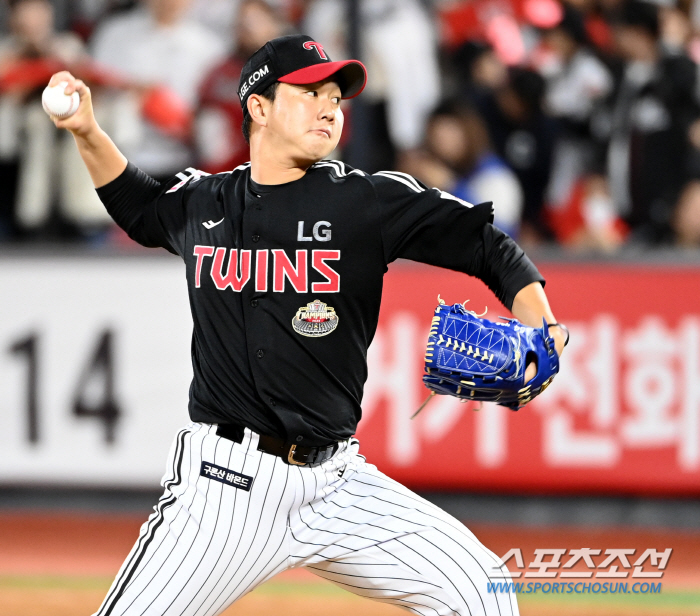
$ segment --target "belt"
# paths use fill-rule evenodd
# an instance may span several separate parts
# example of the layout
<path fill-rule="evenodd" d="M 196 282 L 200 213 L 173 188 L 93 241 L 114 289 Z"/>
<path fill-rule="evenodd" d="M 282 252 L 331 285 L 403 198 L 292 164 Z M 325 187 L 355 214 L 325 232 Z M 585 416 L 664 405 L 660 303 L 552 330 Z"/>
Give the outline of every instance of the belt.
<path fill-rule="evenodd" d="M 287 464 L 303 466 L 318 466 L 332 457 L 338 449 L 340 443 L 336 442 L 326 446 L 316 447 L 308 447 L 285 444 L 282 439 L 265 435 L 259 435 L 258 450 L 282 458 Z M 233 424 L 220 424 L 217 428 L 217 435 L 237 443 L 242 443 L 244 432 L 244 427 Z"/>

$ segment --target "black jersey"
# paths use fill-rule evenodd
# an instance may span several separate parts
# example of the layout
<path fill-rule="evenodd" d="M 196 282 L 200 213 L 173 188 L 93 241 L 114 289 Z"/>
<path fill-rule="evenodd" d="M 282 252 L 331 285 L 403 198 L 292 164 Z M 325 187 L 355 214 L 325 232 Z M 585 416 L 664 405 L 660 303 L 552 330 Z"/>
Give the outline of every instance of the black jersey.
<path fill-rule="evenodd" d="M 390 261 L 406 258 L 475 275 L 486 282 L 509 309 L 518 290 L 542 277 L 513 240 L 492 226 L 492 204 L 471 205 L 437 189 L 428 189 L 409 175 L 387 171 L 369 175 L 336 161 L 322 161 L 312 165 L 301 179 L 277 186 L 259 186 L 251 180 L 249 163 L 230 172 L 212 176 L 190 169 L 162 187 L 130 165 L 121 177 L 98 191 L 109 211 L 134 239 L 147 246 L 162 246 L 184 259 L 193 322 L 192 357 L 194 376 L 190 391 L 190 415 L 193 421 L 242 424 L 257 432 L 283 438 L 288 442 L 316 446 L 353 435 L 361 415 L 362 392 L 367 375 L 366 355 L 377 326 L 384 274 Z"/>

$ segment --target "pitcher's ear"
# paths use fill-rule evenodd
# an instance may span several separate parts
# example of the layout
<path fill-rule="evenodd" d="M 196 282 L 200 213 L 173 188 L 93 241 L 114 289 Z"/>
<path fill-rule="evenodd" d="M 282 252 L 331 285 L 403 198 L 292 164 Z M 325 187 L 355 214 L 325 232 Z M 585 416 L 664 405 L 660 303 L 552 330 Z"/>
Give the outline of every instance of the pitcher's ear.
<path fill-rule="evenodd" d="M 247 109 L 253 122 L 261 126 L 266 126 L 267 122 L 267 111 L 265 103 L 271 102 L 257 94 L 251 94 L 247 101 Z"/>

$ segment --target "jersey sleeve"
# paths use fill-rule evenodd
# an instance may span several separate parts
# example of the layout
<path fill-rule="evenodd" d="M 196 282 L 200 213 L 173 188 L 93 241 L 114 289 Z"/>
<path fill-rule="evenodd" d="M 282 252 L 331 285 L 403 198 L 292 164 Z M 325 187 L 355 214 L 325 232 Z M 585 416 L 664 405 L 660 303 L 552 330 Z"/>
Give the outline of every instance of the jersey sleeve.
<path fill-rule="evenodd" d="M 400 257 L 451 269 L 463 269 L 460 264 L 465 255 L 465 249 L 471 238 L 487 223 L 493 220 L 491 203 L 473 205 L 437 189 L 429 189 L 410 175 L 391 171 L 382 171 L 371 176 L 379 204 L 385 255 L 387 264 Z"/>
<path fill-rule="evenodd" d="M 191 169 L 179 174 L 164 184 L 158 182 L 130 163 L 124 172 L 112 182 L 97 189 L 98 195 L 115 222 L 136 242 L 147 247 L 162 247 L 174 254 L 183 256 L 187 223 L 187 203 L 191 190 L 189 184 L 207 174 Z"/>
<path fill-rule="evenodd" d="M 147 207 L 147 221 L 151 224 L 153 229 L 158 229 L 163 247 L 184 258 L 188 217 L 190 213 L 192 196 L 199 186 L 199 180 L 211 174 L 190 167 L 187 170 L 178 174 L 163 185 L 159 194 Z"/>
<path fill-rule="evenodd" d="M 521 249 L 509 236 L 493 225 L 493 208 L 491 202 L 473 205 L 436 188 L 430 189 L 408 174 L 387 171 L 375 174 L 370 178 L 378 200 L 385 258 L 387 263 L 403 258 L 457 271 L 479 278 L 489 287 L 506 307 L 510 309 L 516 294 L 524 287 L 533 282 L 545 282 L 537 269 Z"/>

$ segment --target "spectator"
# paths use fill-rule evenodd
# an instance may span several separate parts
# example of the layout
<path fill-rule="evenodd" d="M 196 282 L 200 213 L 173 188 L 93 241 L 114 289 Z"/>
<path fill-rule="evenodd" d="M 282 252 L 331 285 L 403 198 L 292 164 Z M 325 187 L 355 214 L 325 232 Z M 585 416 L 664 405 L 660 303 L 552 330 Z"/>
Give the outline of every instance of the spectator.
<path fill-rule="evenodd" d="M 269 40 L 278 37 L 283 33 L 284 25 L 278 13 L 265 0 L 243 0 L 237 17 L 235 29 L 236 49 L 232 55 L 208 74 L 201 87 L 195 137 L 200 168 L 213 174 L 231 169 L 249 160 L 249 148 L 241 132 L 243 115 L 237 92 L 241 70 L 246 61 L 255 51 Z"/>
<path fill-rule="evenodd" d="M 522 26 L 526 19 L 523 9 L 534 3 L 521 0 L 501 0 L 497 2 L 490 0 L 463 0 L 459 2 L 445 2 L 440 9 L 441 24 L 446 44 L 450 48 L 457 48 L 467 42 L 487 43 L 502 63 L 509 65 L 521 64 L 526 58 L 526 43 Z M 558 6 L 554 0 L 539 0 L 537 12 L 541 13 L 543 5 L 554 5 L 555 11 Z"/>
<path fill-rule="evenodd" d="M 190 148 L 185 124 L 181 130 L 168 130 L 169 118 L 158 118 L 168 102 L 173 111 L 179 107 L 189 114 L 194 111 L 199 87 L 203 78 L 213 65 L 223 57 L 226 48 L 203 26 L 186 18 L 190 0 L 145 0 L 144 5 L 134 10 L 109 18 L 96 32 L 92 41 L 94 57 L 101 64 L 126 80 L 146 88 L 158 84 L 169 88 L 169 93 L 149 91 L 153 98 L 145 103 L 142 135 L 135 144 L 123 148 L 132 162 L 157 178 L 168 177 L 192 163 L 194 154 Z M 172 98 L 177 97 L 179 105 Z"/>
<path fill-rule="evenodd" d="M 609 17 L 609 13 L 618 9 L 623 0 L 563 0 L 564 7 L 568 6 L 579 12 L 583 20 L 587 38 L 595 51 L 600 54 L 610 56 L 615 53 L 613 37 Z"/>
<path fill-rule="evenodd" d="M 556 204 L 567 200 L 573 184 L 577 179 L 593 170 L 593 141 L 590 124 L 594 110 L 612 92 L 613 80 L 610 70 L 587 48 L 588 42 L 582 17 L 576 10 L 566 6 L 561 22 L 554 27 L 543 31 L 543 42 L 549 52 L 540 70 L 546 80 L 545 108 L 558 121 L 560 130 L 552 176 L 552 188 L 549 201 Z"/>
<path fill-rule="evenodd" d="M 191 0 L 186 16 L 187 19 L 200 23 L 216 34 L 224 44 L 232 48 L 231 35 L 240 0 Z M 111 15 L 133 9 L 141 0 L 62 0 L 71 4 L 72 28 L 86 38 L 90 36 L 99 22 Z"/>
<path fill-rule="evenodd" d="M 609 145 L 607 155 L 608 173 L 612 196 L 631 226 L 634 239 L 646 243 L 664 242 L 671 239 L 674 206 L 688 177 L 688 163 L 691 153 L 689 128 L 698 115 L 698 105 L 695 98 L 696 66 L 679 48 L 669 52 L 660 45 L 660 26 L 658 8 L 654 5 L 636 0 L 630 0 L 621 7 L 614 23 L 614 34 L 618 50 L 624 61 L 624 68 L 608 107 L 608 115 L 597 123 L 601 126 L 609 125 Z"/>
<path fill-rule="evenodd" d="M 542 39 L 543 49 L 540 71 L 547 80 L 545 103 L 547 111 L 558 120 L 559 134 L 553 158 L 552 173 L 546 198 L 549 222 L 559 241 L 572 245 L 604 247 L 607 251 L 615 248 L 623 241 L 623 233 L 612 200 L 607 192 L 604 177 L 592 178 L 602 174 L 596 143 L 591 133 L 591 121 L 595 111 L 612 91 L 613 77 L 605 65 L 590 51 L 583 16 L 574 8 L 564 4 L 561 22 L 544 30 Z"/>
<path fill-rule="evenodd" d="M 74 34 L 55 32 L 53 5 L 47 0 L 14 0 L 10 5 L 10 34 L 0 39 L 0 158 L 3 162 L 2 200 L 4 204 L 14 203 L 14 219 L 19 233 L 33 235 L 62 229 L 61 223 L 68 223 L 89 235 L 109 224 L 110 220 L 94 191 L 90 178 L 81 162 L 70 135 L 56 129 L 48 120 L 41 104 L 41 94 L 52 73 L 65 68 L 75 69 L 85 58 L 84 46 Z M 12 231 L 11 214 L 5 212 L 6 224 Z M 13 169 L 16 174 L 16 195 L 13 189 Z M 57 203 L 60 207 L 57 212 L 52 207 Z"/>
<path fill-rule="evenodd" d="M 508 84 L 508 69 L 489 45 L 473 41 L 469 41 L 457 48 L 450 58 L 453 71 L 457 81 L 457 89 L 460 95 L 478 107 L 491 101 L 494 92 Z"/>
<path fill-rule="evenodd" d="M 418 147 L 423 140 L 426 120 L 430 112 L 440 100 L 440 78 L 437 57 L 437 40 L 432 19 L 420 0 L 362 0 L 360 4 L 361 34 L 361 55 L 371 77 L 363 94 L 363 108 L 362 128 L 368 132 L 359 159 L 348 161 L 370 172 L 394 166 L 404 153 Z M 303 28 L 312 36 L 324 41 L 331 57 L 337 60 L 348 56 L 345 7 L 344 0 L 316 0 L 311 2 Z"/>
<path fill-rule="evenodd" d="M 491 139 L 496 151 L 514 171 L 522 187 L 524 199 L 521 232 L 521 243 L 535 243 L 549 238 L 551 234 L 543 214 L 543 205 L 550 176 L 554 148 L 557 135 L 557 126 L 555 121 L 544 113 L 542 108 L 545 86 L 543 78 L 536 72 L 521 68 L 510 68 L 507 83 L 482 99 L 479 109 L 488 127 Z"/>
<path fill-rule="evenodd" d="M 523 205 L 523 195 L 517 178 L 511 169 L 493 151 L 485 125 L 477 112 L 458 103 L 448 102 L 439 106 L 430 116 L 426 132 L 425 153 L 415 158 L 410 172 L 429 186 L 435 186 L 471 203 L 494 202 L 495 224 L 513 237 L 517 237 Z"/>
<path fill-rule="evenodd" d="M 216 34 L 228 51 L 234 49 L 236 42 L 232 37 L 236 17 L 239 11 L 240 0 L 192 0 L 188 14 L 188 19 L 196 21 L 200 23 L 208 29 Z"/>

